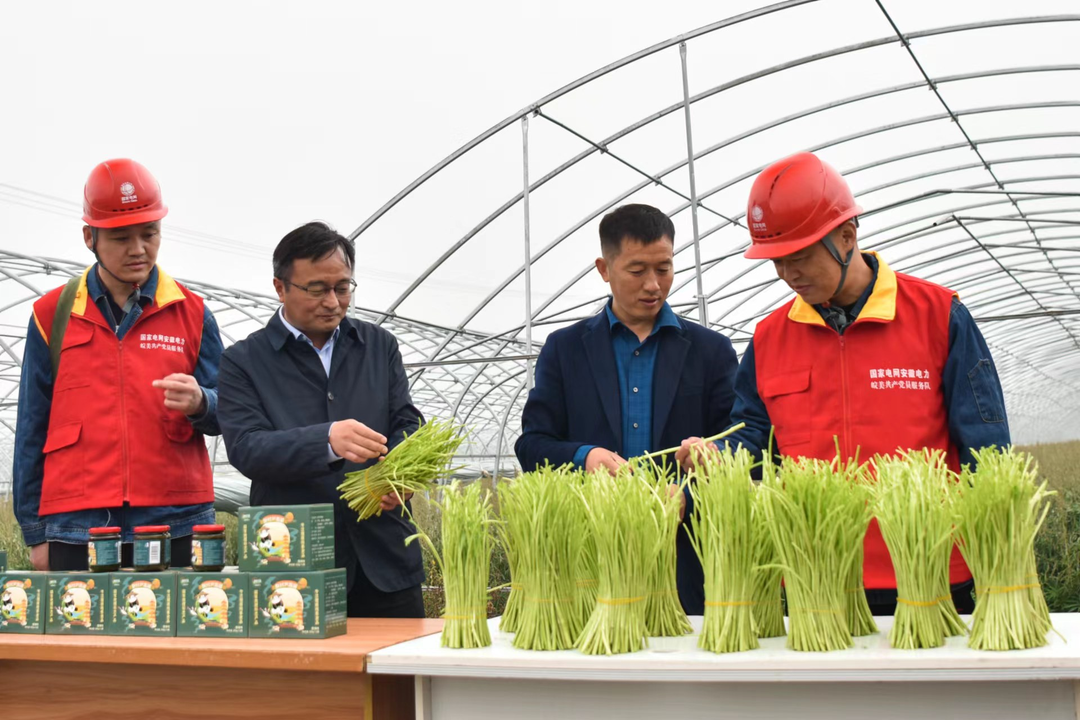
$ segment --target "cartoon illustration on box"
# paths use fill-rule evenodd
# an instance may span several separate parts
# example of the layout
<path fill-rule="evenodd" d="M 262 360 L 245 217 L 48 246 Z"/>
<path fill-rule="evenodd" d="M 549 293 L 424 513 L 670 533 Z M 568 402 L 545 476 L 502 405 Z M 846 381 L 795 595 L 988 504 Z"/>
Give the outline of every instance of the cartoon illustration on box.
<path fill-rule="evenodd" d="M 158 603 L 157 596 L 154 591 L 160 586 L 160 582 L 156 579 L 151 582 L 143 581 L 138 581 L 131 583 L 125 602 L 124 611 L 128 618 L 131 626 L 136 627 L 148 627 L 153 629 L 157 627 L 157 617 Z"/>
<path fill-rule="evenodd" d="M 89 591 L 94 589 L 95 585 L 93 579 L 85 582 L 79 581 L 73 581 L 66 584 L 61 601 L 61 605 L 53 609 L 64 621 L 63 625 L 64 629 L 69 629 L 74 626 L 81 627 L 90 627 L 92 623 L 92 600 Z"/>
<path fill-rule="evenodd" d="M 251 544 L 251 548 L 260 554 L 260 563 L 279 563 L 288 564 L 291 560 L 290 546 L 292 541 L 291 532 L 287 524 L 293 522 L 294 516 L 290 511 L 283 516 L 274 514 L 268 515 L 259 520 L 260 526 L 257 541 Z"/>
<path fill-rule="evenodd" d="M 194 607 L 189 608 L 189 613 L 196 618 L 199 624 L 198 629 L 217 628 L 224 630 L 229 628 L 228 620 L 229 612 L 229 598 L 226 591 L 232 587 L 231 578 L 223 581 L 213 580 L 200 583 Z"/>
<path fill-rule="evenodd" d="M 27 625 L 29 599 L 25 589 L 31 587 L 31 580 L 11 580 L 6 583 L 0 596 L 0 625 Z"/>
<path fill-rule="evenodd" d="M 271 632 L 279 632 L 284 629 L 304 630 L 304 601 L 300 591 L 308 586 L 305 579 L 299 581 L 285 580 L 274 583 L 272 587 L 273 591 L 269 598 L 268 607 L 262 609 L 263 615 L 271 620 L 275 624 Z"/>

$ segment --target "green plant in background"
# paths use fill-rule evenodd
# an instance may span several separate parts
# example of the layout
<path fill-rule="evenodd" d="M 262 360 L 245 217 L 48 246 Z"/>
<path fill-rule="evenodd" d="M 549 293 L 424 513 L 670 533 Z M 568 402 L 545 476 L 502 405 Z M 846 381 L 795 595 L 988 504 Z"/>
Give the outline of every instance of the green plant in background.
<path fill-rule="evenodd" d="M 31 570 L 29 549 L 24 545 L 21 530 L 14 516 L 12 500 L 0 500 L 0 550 L 6 551 L 8 556 L 8 568 L 14 570 Z"/>
<path fill-rule="evenodd" d="M 969 646 L 976 649 L 995 650 L 1024 649 L 1045 645 L 1050 623 L 1044 604 L 1033 600 L 1042 590 L 1034 571 L 1033 554 L 1034 541 L 1049 509 L 1046 484 L 1037 484 L 1038 472 L 1030 455 L 1012 449 L 1000 450 L 990 447 L 973 453 L 978 466 L 973 473 L 966 466 L 954 493 L 954 518 L 959 547 L 976 583 L 976 604 L 972 619 Z"/>
<path fill-rule="evenodd" d="M 223 525 L 225 529 L 226 549 L 225 554 L 226 565 L 233 566 L 237 565 L 238 559 L 238 520 L 236 514 L 219 511 L 215 513 L 217 523 Z"/>
<path fill-rule="evenodd" d="M 669 466 L 651 462 L 641 464 L 635 472 L 641 480 L 649 484 L 653 490 L 656 500 L 652 507 L 653 531 L 658 534 L 659 545 L 654 562 L 649 565 L 648 582 L 645 609 L 646 632 L 649 637 L 676 637 L 690 633 L 693 629 L 679 599 L 677 588 L 676 542 L 681 525 L 680 510 L 682 506 L 682 485 L 673 485 L 673 473 Z"/>
<path fill-rule="evenodd" d="M 773 537 L 784 577 L 789 617 L 788 648 L 800 651 L 826 651 L 843 649 L 852 646 L 852 638 L 848 624 L 845 592 L 852 565 L 859 554 L 862 542 L 851 542 L 852 529 L 844 525 L 849 522 L 851 498 L 856 487 L 836 464 L 807 458 L 788 459 L 783 462 L 776 478 L 764 478 L 761 485 L 763 518 Z"/>
<path fill-rule="evenodd" d="M 598 593 L 596 605 L 576 645 L 585 654 L 617 654 L 637 651 L 645 647 L 647 632 L 645 612 L 651 566 L 655 564 L 661 536 L 654 519 L 654 507 L 660 500 L 651 481 L 647 480 L 644 462 L 631 461 L 613 475 L 604 470 L 596 471 L 582 490 L 589 523 L 588 530 L 595 538 L 598 561 Z"/>
<path fill-rule="evenodd" d="M 691 542 L 703 568 L 705 583 L 705 609 L 698 647 L 716 653 L 745 651 L 759 647 L 753 611 L 754 577 L 754 533 L 752 527 L 755 490 L 750 474 L 754 462 L 750 453 L 741 448 L 733 452 L 728 447 L 724 451 L 704 453 L 697 458 L 690 487 L 693 503 Z"/>
<path fill-rule="evenodd" d="M 874 495 L 874 510 L 896 574 L 897 602 L 894 622 L 889 634 L 890 646 L 897 648 L 911 649 L 939 647 L 944 644 L 946 636 L 961 634 L 964 628 L 955 608 L 949 586 L 949 562 L 952 545 L 952 509 L 949 501 L 955 482 L 941 451 L 907 452 L 895 458 L 876 458 L 877 479 Z"/>
<path fill-rule="evenodd" d="M 341 496 L 358 515 L 360 521 L 381 514 L 381 498 L 386 495 L 396 495 L 403 503 L 405 494 L 430 491 L 438 480 L 451 474 L 453 459 L 464 438 L 463 428 L 450 421 L 441 421 L 433 419 L 425 423 L 391 450 L 384 460 L 362 470 L 345 474 L 344 481 L 338 486 Z"/>
<path fill-rule="evenodd" d="M 445 622 L 441 638 L 441 646 L 455 649 L 486 647 L 492 643 L 487 621 L 487 586 L 492 551 L 494 543 L 493 532 L 494 519 L 489 492 L 483 491 L 480 484 L 474 483 L 463 490 L 460 483 L 455 481 L 443 492 L 442 517 L 442 557 L 428 536 L 421 531 L 405 540 L 407 545 L 418 538 L 428 546 L 443 574 L 446 600 Z"/>

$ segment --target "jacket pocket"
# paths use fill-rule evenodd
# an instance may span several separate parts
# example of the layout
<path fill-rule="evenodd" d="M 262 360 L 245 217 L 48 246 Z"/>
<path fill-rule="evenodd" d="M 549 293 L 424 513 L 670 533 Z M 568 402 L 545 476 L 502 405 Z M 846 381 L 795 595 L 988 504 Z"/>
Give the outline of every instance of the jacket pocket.
<path fill-rule="evenodd" d="M 194 434 L 194 430 L 190 422 L 185 418 L 176 419 L 168 417 L 163 419 L 164 430 L 167 438 L 172 442 L 183 443 L 190 441 Z"/>
<path fill-rule="evenodd" d="M 163 416 L 162 421 L 163 429 L 170 446 L 163 449 L 169 453 L 170 470 L 160 476 L 161 485 L 167 496 L 177 498 L 176 504 L 187 504 L 187 499 L 192 493 L 206 490 L 206 475 L 209 468 L 206 462 L 207 451 L 201 435 L 196 432 L 189 421 L 183 416 Z"/>
<path fill-rule="evenodd" d="M 987 423 L 1000 423 L 1005 421 L 1005 412 L 1000 396 L 999 385 L 992 362 L 988 359 L 980 359 L 974 368 L 968 373 L 968 377 L 972 392 L 982 420 Z"/>
<path fill-rule="evenodd" d="M 88 344 L 93 339 L 94 327 L 90 322 L 70 322 L 64 336 L 55 391 L 58 392 L 66 390 L 89 386 L 92 380 L 93 370 L 87 363 L 82 361 L 85 357 L 81 350 L 73 350 Z"/>
<path fill-rule="evenodd" d="M 758 379 L 759 390 L 775 432 L 775 449 L 785 455 L 795 456 L 804 455 L 811 440 L 811 434 L 809 429 L 811 410 L 811 368 L 805 368 L 780 374 L 764 379 Z"/>
<path fill-rule="evenodd" d="M 82 422 L 72 422 L 49 429 L 43 451 L 45 458 L 45 466 L 42 493 L 43 502 L 82 496 L 85 492 L 85 480 L 83 456 L 83 449 L 79 444 L 82 426 Z"/>

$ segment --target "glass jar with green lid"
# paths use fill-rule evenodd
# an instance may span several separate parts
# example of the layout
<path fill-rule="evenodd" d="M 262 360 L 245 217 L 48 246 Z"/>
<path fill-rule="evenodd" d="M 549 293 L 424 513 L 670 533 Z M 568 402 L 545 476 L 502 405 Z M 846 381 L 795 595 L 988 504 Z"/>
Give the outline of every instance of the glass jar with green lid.
<path fill-rule="evenodd" d="M 225 555 L 225 526 L 217 524 L 195 525 L 193 530 L 191 566 L 194 570 L 206 572 L 220 572 L 226 566 Z"/>
<path fill-rule="evenodd" d="M 134 567 L 135 571 L 149 572 L 166 570 L 170 567 L 171 557 L 171 546 L 170 525 L 154 525 L 152 526 L 139 526 L 134 528 Z"/>
<path fill-rule="evenodd" d="M 87 548 L 88 554 L 88 567 L 91 572 L 107 572 L 118 571 L 121 566 L 121 527 L 95 527 L 89 530 L 90 537 Z"/>

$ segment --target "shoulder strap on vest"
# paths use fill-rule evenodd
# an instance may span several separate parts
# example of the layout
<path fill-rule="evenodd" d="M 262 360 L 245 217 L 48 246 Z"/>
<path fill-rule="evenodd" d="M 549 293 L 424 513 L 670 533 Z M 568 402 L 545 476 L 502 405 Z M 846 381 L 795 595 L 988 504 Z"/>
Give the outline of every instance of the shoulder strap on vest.
<path fill-rule="evenodd" d="M 74 277 L 67 282 L 59 297 L 57 308 L 53 318 L 49 340 L 49 346 L 52 369 L 52 377 L 54 384 L 58 374 L 62 345 L 72 310 L 75 298 L 81 281 L 81 277 Z"/>

